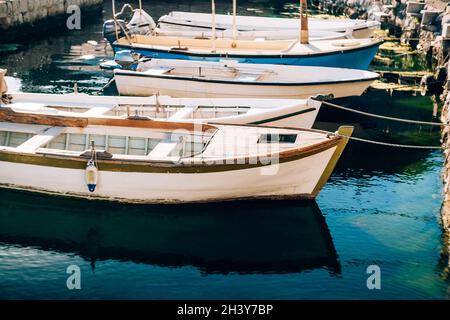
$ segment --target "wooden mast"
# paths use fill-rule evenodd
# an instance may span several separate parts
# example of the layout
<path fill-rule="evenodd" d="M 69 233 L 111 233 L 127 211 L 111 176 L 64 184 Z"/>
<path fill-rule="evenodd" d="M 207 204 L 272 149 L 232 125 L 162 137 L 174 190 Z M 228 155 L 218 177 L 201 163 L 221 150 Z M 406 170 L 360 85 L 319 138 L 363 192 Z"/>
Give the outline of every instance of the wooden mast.
<path fill-rule="evenodd" d="M 0 99 L 5 95 L 7 94 L 8 88 L 5 78 L 5 77 L 7 70 L 3 69 L 0 68 Z"/>
<path fill-rule="evenodd" d="M 236 0 L 233 0 L 233 28 L 232 26 L 233 40 L 232 47 L 236 47 L 237 32 L 236 19 Z"/>
<path fill-rule="evenodd" d="M 215 2 L 216 1 L 212 0 L 212 52 L 215 52 L 216 50 L 216 24 L 215 7 Z"/>
<path fill-rule="evenodd" d="M 300 0 L 300 43 L 303 44 L 308 44 L 309 42 L 308 21 L 307 4 L 307 0 Z"/>
<path fill-rule="evenodd" d="M 117 22 L 115 6 L 115 0 L 112 0 L 112 7 L 114 23 L 116 38 L 117 41 L 119 39 L 119 35 L 117 27 Z"/>

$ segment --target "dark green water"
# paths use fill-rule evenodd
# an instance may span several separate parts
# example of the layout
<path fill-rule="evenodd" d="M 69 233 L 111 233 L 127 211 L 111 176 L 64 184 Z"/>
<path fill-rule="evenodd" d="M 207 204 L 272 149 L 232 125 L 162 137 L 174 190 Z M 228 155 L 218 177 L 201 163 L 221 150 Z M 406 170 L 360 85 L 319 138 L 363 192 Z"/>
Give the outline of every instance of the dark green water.
<path fill-rule="evenodd" d="M 448 257 L 439 218 L 442 195 L 440 175 L 443 159 L 440 151 L 421 151 L 387 148 L 351 142 L 328 184 L 315 202 L 260 202 L 178 206 L 132 206 L 55 198 L 14 191 L 0 190 L 0 298 L 13 299 L 73 298 L 178 299 L 254 298 L 265 299 L 449 299 Z M 98 70 L 97 65 L 108 53 L 99 45 L 96 50 L 87 41 L 101 41 L 101 27 L 104 16 L 83 24 L 82 30 L 35 40 L 12 52 L 0 52 L 0 68 L 6 68 L 22 85 L 23 91 L 46 92 L 70 92 L 77 81 L 81 92 L 95 93 L 109 80 L 110 74 Z M 333 130 L 341 123 L 355 124 L 356 136 L 398 143 L 439 145 L 439 133 L 436 129 L 376 120 L 324 107 L 319 117 L 317 128 Z M 360 98 L 341 99 L 338 103 L 381 114 L 407 118 L 434 121 L 431 98 L 396 92 L 391 97 L 386 91 L 370 90 Z M 172 10 L 209 10 L 209 2 L 189 1 L 179 4 L 174 1 L 152 1 L 147 7 L 154 17 Z M 240 1 L 239 11 L 251 14 L 246 8 L 259 8 L 258 14 L 274 15 L 294 10 L 276 1 Z M 81 267 L 81 290 L 70 291 L 66 287 L 66 268 L 73 263 Z M 368 290 L 366 268 L 374 264 L 381 267 L 382 290 Z M 218 11 L 227 12 L 228 2 L 217 2 Z M 104 15 L 109 18 L 110 6 L 105 4 Z M 115 94 L 112 87 L 105 94 Z"/>

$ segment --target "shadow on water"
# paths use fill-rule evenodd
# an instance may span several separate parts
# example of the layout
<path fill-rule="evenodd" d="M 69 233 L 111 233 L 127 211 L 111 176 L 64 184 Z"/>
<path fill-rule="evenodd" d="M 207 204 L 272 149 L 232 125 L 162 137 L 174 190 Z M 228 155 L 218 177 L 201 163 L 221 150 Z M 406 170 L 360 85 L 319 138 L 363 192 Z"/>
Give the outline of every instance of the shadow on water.
<path fill-rule="evenodd" d="M 261 273 L 274 274 L 297 273 L 307 270 L 323 268 L 329 271 L 330 275 L 340 275 L 341 267 L 326 222 L 316 202 L 234 202 L 218 204 L 187 205 L 179 206 L 110 204 L 103 202 L 47 197 L 20 191 L 0 190 L 0 242 L 11 245 L 30 246 L 46 250 L 78 254 L 95 265 L 95 261 L 110 259 L 170 267 L 195 266 L 204 274 L 250 274 Z"/>
<path fill-rule="evenodd" d="M 440 152 L 432 149 L 413 149 L 394 147 L 389 147 L 352 140 L 350 141 L 335 170 L 335 175 L 344 173 L 355 178 L 366 176 L 400 174 L 419 174 L 428 169 L 430 164 L 427 160 L 432 152 Z M 440 127 L 399 122 L 376 118 L 330 107 L 324 106 L 320 112 L 314 128 L 330 131 L 336 131 L 339 126 L 343 124 L 353 125 L 355 128 L 353 136 L 370 140 L 395 144 L 425 146 L 440 146 Z M 410 92 L 395 92 L 391 94 L 384 90 L 369 89 L 363 96 L 337 99 L 331 102 L 353 109 L 369 113 L 391 117 L 432 122 L 439 122 L 438 118 L 433 115 L 433 104 L 431 96 L 415 96 Z"/>
<path fill-rule="evenodd" d="M 365 281 L 365 269 L 351 264 L 355 259 L 382 260 L 387 285 L 380 296 L 398 298 L 440 296 L 441 279 L 448 279 L 448 267 L 445 252 L 437 262 L 435 254 L 438 249 L 446 250 L 447 239 L 436 241 L 441 233 L 435 216 L 439 189 L 438 170 L 442 162 L 440 151 L 401 149 L 350 141 L 319 201 L 332 231 L 334 241 L 339 250 L 338 258 L 327 224 L 316 202 L 234 202 L 217 205 L 159 206 L 130 206 L 43 196 L 23 192 L 0 190 L 0 239 L 9 249 L 34 247 L 49 252 L 49 258 L 59 272 L 60 267 L 51 253 L 77 255 L 97 267 L 98 281 L 111 280 L 108 273 L 102 278 L 101 261 L 113 261 L 107 268 L 133 271 L 140 283 L 143 276 L 125 262 L 134 262 L 145 268 L 146 277 L 151 266 L 168 267 L 158 278 L 168 277 L 183 266 L 193 266 L 204 275 L 219 274 L 288 274 L 287 278 L 270 276 L 252 287 L 253 276 L 239 277 L 237 281 L 255 294 L 279 293 L 283 297 L 301 297 L 309 298 L 332 297 L 373 298 L 366 292 L 357 291 Z M 111 1 L 104 1 L 102 15 L 92 21 L 82 20 L 82 30 L 64 32 L 56 36 L 34 39 L 19 46 L 12 44 L 0 48 L 0 68 L 8 68 L 8 74 L 22 83 L 22 91 L 63 93 L 72 91 L 76 81 L 80 92 L 95 93 L 111 78 L 111 74 L 100 70 L 97 63 L 112 56 L 102 39 L 102 22 L 111 17 Z M 440 135 L 439 128 L 376 119 L 324 106 L 320 113 L 316 128 L 334 132 L 340 124 L 355 125 L 354 136 L 384 142 L 419 145 L 439 145 Z M 407 92 L 392 92 L 371 88 L 361 97 L 338 99 L 332 102 L 367 112 L 402 118 L 435 122 L 432 99 Z M 238 14 L 285 16 L 294 16 L 299 1 L 238 1 Z M 372 70 L 426 70 L 423 59 L 413 54 L 404 55 L 382 49 L 379 54 L 382 58 L 372 64 Z M 144 1 L 144 8 L 155 18 L 174 10 L 210 12 L 210 2 L 194 0 L 182 1 Z M 17 279 L 31 276 L 21 267 L 28 260 L 20 255 L 0 268 L 0 277 L 8 277 L 14 268 L 19 269 Z M 216 292 L 227 292 L 228 286 L 212 282 L 222 277 L 207 277 L 208 281 L 196 289 L 201 292 L 207 286 Z M 337 280 L 332 281 L 321 272 L 302 272 L 302 288 L 291 274 L 312 270 L 325 270 Z M 231 1 L 218 0 L 216 6 L 218 14 L 231 11 Z M 197 285 L 185 274 L 179 284 Z M 11 288 L 21 288 L 19 281 L 11 281 Z M 112 85 L 106 95 L 116 94 Z M 28 287 L 18 297 L 27 297 Z M 239 296 L 240 288 L 228 296 Z M 45 275 L 54 276 L 46 266 Z M 52 284 L 44 284 L 42 290 L 51 288 Z M 117 7 L 128 1 L 117 0 Z M 132 281 L 125 289 L 133 288 Z M 388 77 L 383 82 L 393 82 Z M 308 278 L 315 280 L 308 285 Z M 395 282 L 389 287 L 389 279 Z M 105 294 L 109 289 L 101 287 Z"/>

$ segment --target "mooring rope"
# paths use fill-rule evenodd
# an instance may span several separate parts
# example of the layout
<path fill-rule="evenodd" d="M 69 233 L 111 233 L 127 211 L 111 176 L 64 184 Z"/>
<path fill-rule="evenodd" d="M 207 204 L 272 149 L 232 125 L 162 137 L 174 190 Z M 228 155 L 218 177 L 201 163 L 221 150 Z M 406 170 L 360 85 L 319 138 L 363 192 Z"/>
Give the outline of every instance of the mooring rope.
<path fill-rule="evenodd" d="M 345 107 L 326 101 L 319 100 L 324 104 L 329 106 L 348 111 L 360 114 L 371 117 L 379 118 L 389 120 L 423 125 L 444 126 L 450 126 L 450 124 L 439 123 L 414 120 L 398 118 L 379 115 L 361 111 L 350 108 Z M 341 135 L 339 133 L 338 135 L 352 140 L 378 145 L 393 147 L 412 149 L 448 149 L 447 147 L 441 146 L 432 146 L 412 145 L 408 145 L 393 143 L 383 142 L 366 139 L 357 137 Z"/>
<path fill-rule="evenodd" d="M 431 122 L 415 120 L 392 117 L 375 114 L 357 110 L 350 108 L 342 106 L 326 101 L 320 101 L 324 104 L 328 106 L 355 113 L 371 117 L 400 122 L 416 124 L 424 125 L 439 126 L 450 126 L 450 124 L 441 123 L 435 122 Z"/>
<path fill-rule="evenodd" d="M 382 142 L 366 139 L 338 134 L 339 136 L 353 140 L 372 144 L 385 146 L 392 147 L 404 148 L 413 149 L 448 149 L 442 146 L 429 146 L 411 145 L 407 145 L 392 143 Z"/>
<path fill-rule="evenodd" d="M 101 93 L 107 88 L 115 81 L 115 77 L 112 78 L 98 91 L 95 93 L 98 95 Z"/>

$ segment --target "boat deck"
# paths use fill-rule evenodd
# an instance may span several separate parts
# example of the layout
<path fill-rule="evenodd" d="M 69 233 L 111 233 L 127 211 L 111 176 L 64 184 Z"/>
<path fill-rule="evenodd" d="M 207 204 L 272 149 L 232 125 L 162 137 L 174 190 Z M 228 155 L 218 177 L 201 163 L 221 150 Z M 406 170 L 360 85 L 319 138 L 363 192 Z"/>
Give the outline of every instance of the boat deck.
<path fill-rule="evenodd" d="M 214 41 L 210 39 L 197 39 L 178 37 L 154 36 L 134 35 L 130 37 L 130 41 L 126 38 L 120 38 L 115 42 L 120 45 L 139 45 L 140 48 L 149 49 L 178 51 L 210 54 L 215 47 L 215 53 L 228 54 L 269 55 L 280 54 L 300 54 L 304 55 L 340 51 L 347 49 L 352 49 L 363 48 L 372 45 L 378 44 L 380 40 L 372 39 L 337 39 L 312 41 L 308 44 L 302 44 L 296 40 L 240 40 L 234 41 L 231 39 L 217 39 Z"/>
<path fill-rule="evenodd" d="M 149 127 L 89 125 L 85 127 L 70 127 L 20 123 L 14 123 L 3 121 L 0 125 L 0 150 L 21 153 L 42 154 L 67 157 L 80 157 L 91 150 L 92 142 L 97 151 L 105 152 L 110 155 L 110 159 L 133 161 L 147 161 L 200 162 L 213 159 L 225 159 L 245 156 L 250 157 L 265 154 L 276 154 L 284 150 L 315 145 L 328 140 L 331 138 L 321 132 L 304 130 L 250 126 L 217 125 L 211 126 L 206 130 L 196 130 L 194 125 L 194 131 L 164 129 L 158 126 L 151 128 L 157 121 L 149 121 Z"/>

